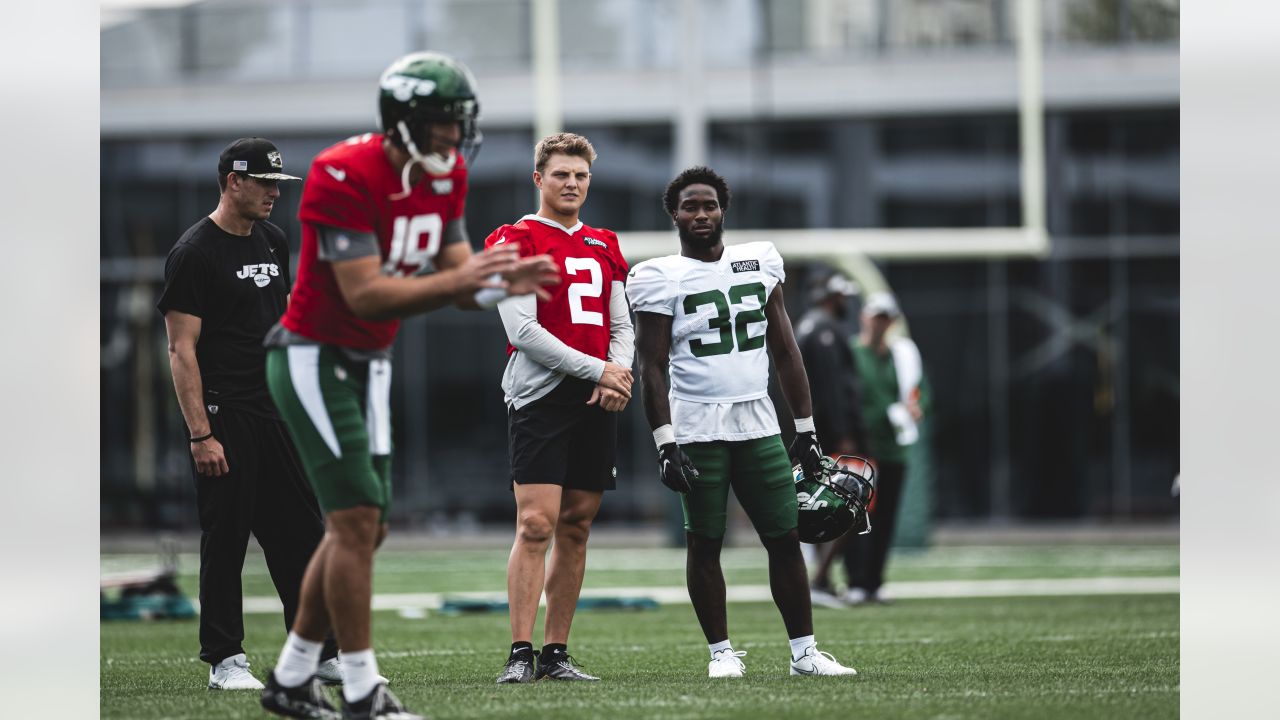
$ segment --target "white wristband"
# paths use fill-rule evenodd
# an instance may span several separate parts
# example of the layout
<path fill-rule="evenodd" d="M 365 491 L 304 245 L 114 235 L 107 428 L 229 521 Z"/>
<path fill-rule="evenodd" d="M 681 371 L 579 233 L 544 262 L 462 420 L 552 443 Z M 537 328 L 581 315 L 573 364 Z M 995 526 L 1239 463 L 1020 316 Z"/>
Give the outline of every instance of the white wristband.
<path fill-rule="evenodd" d="M 483 309 L 491 309 L 508 296 L 508 291 L 504 288 L 496 288 L 491 287 L 478 290 L 474 295 L 474 299 L 478 306 Z M 488 279 L 495 282 L 501 280 L 501 275 L 496 273 Z"/>
<path fill-rule="evenodd" d="M 795 429 L 797 433 L 803 433 L 807 432 L 811 433 L 816 432 L 813 417 L 795 418 Z"/>
<path fill-rule="evenodd" d="M 656 446 L 660 449 L 665 444 L 676 442 L 673 426 L 668 423 L 653 430 L 653 435 Z"/>

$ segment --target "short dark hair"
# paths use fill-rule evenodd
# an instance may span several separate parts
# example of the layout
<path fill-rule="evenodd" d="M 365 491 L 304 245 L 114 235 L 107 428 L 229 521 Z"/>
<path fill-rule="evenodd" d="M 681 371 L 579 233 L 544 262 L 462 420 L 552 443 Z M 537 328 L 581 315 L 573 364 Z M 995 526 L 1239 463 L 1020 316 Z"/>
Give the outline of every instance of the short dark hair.
<path fill-rule="evenodd" d="M 669 215 L 674 216 L 678 205 L 680 192 L 687 187 L 694 184 L 705 184 L 711 186 L 716 192 L 718 201 L 722 210 L 727 210 L 730 204 L 731 194 L 727 181 L 713 170 L 705 166 L 694 166 L 683 171 L 673 179 L 664 192 L 663 203 L 665 209 Z"/>
<path fill-rule="evenodd" d="M 231 173 L 219 173 L 218 178 L 218 183 L 220 194 L 225 192 L 227 181 L 227 175 Z"/>

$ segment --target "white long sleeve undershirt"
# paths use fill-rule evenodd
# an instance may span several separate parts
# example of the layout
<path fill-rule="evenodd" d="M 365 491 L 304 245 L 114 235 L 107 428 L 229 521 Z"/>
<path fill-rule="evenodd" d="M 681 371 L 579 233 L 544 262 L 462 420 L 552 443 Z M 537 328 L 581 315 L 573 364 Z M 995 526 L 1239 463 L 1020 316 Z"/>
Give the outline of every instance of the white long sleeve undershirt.
<path fill-rule="evenodd" d="M 510 343 L 516 350 L 509 359 L 502 383 L 507 403 L 518 408 L 543 396 L 554 388 L 566 374 L 597 383 L 604 371 L 605 361 L 572 348 L 548 331 L 537 321 L 537 301 L 533 295 L 511 297 L 499 303 L 498 310 Z M 613 280 L 610 299 L 610 342 L 608 360 L 630 369 L 634 352 L 634 334 L 623 282 Z"/>

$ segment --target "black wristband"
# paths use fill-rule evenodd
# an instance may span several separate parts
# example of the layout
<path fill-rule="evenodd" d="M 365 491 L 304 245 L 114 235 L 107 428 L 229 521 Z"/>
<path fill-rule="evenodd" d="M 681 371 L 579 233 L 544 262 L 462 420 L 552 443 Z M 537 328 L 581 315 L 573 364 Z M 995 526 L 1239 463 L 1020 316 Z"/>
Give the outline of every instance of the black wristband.
<path fill-rule="evenodd" d="M 189 443 L 195 443 L 204 441 L 213 437 L 213 433 L 210 432 L 202 436 L 195 437 L 189 438 Z"/>

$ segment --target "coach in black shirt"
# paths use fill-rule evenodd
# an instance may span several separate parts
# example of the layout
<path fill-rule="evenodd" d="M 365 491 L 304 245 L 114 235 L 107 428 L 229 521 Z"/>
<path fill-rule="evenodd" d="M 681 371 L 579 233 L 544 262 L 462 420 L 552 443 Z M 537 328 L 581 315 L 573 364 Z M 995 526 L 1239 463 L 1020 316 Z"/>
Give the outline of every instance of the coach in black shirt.
<path fill-rule="evenodd" d="M 217 208 L 186 231 L 171 250 L 165 265 L 165 284 L 157 307 L 165 316 L 171 369 L 178 400 L 189 431 L 202 535 L 200 553 L 200 658 L 210 664 L 209 689 L 263 689 L 263 685 L 249 672 L 243 642 L 241 571 L 251 531 L 263 549 L 270 574 L 283 605 L 286 630 L 293 622 L 306 565 L 324 533 L 323 516 L 266 386 L 264 336 L 283 314 L 290 290 L 289 247 L 283 230 L 266 220 L 280 194 L 278 182 L 300 179 L 282 172 L 282 157 L 273 144 L 259 137 L 235 140 L 220 155 L 218 170 L 220 198 Z M 333 639 L 326 643 L 321 671 L 331 683 L 340 679 Z"/>

